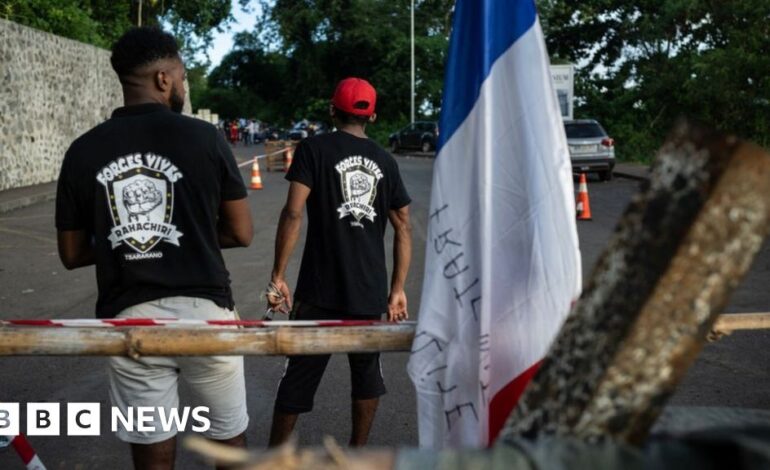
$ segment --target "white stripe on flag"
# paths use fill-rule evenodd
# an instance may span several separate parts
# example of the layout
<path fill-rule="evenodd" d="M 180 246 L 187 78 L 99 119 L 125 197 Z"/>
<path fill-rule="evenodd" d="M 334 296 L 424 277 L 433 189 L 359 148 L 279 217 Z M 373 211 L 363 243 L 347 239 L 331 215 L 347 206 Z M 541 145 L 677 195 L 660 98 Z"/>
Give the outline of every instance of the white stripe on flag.
<path fill-rule="evenodd" d="M 26 464 L 26 468 L 29 470 L 46 470 L 46 468 L 39 457 L 35 455 L 30 462 Z"/>
<path fill-rule="evenodd" d="M 420 446 L 428 447 L 487 445 L 505 418 L 501 409 L 510 409 L 512 382 L 542 359 L 568 312 L 572 300 L 578 296 L 581 283 L 580 260 L 575 219 L 571 165 L 556 96 L 551 84 L 548 59 L 540 26 L 537 20 L 494 64 L 469 115 L 441 149 L 436 159 L 429 217 L 425 273 L 418 326 L 408 370 L 418 392 Z"/>

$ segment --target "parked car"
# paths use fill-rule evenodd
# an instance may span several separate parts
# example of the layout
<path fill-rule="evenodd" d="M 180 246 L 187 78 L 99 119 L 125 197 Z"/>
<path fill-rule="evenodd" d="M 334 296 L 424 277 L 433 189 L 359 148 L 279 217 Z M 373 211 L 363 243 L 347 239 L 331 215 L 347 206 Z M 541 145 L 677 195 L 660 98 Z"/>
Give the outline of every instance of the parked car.
<path fill-rule="evenodd" d="M 411 148 L 415 149 L 419 149 L 423 152 L 428 152 L 435 149 L 438 138 L 439 131 L 437 122 L 429 121 L 417 121 L 388 136 L 391 152 L 395 153 L 401 149 Z"/>
<path fill-rule="evenodd" d="M 593 172 L 598 173 L 600 179 L 607 181 L 611 179 L 615 163 L 615 156 L 614 141 L 597 121 L 587 119 L 585 120 L 570 120 L 564 121 L 565 130 L 572 164 L 573 171 L 577 173 L 586 172 Z"/>
<path fill-rule="evenodd" d="M 318 135 L 322 134 L 330 132 L 329 131 L 328 126 L 324 123 L 320 121 L 316 121 L 311 123 L 310 127 L 310 131 L 311 135 Z"/>
<path fill-rule="evenodd" d="M 326 132 L 326 127 L 324 123 L 317 121 L 311 121 L 303 120 L 295 125 L 289 132 L 289 140 L 301 140 L 307 137 L 322 134 Z"/>
<path fill-rule="evenodd" d="M 282 128 L 278 127 L 269 126 L 264 129 L 263 137 L 265 141 L 286 140 L 288 139 L 288 132 Z"/>
<path fill-rule="evenodd" d="M 303 119 L 303 120 L 296 122 L 293 126 L 289 131 L 288 135 L 290 140 L 299 141 L 309 136 L 308 129 L 309 122 Z"/>
<path fill-rule="evenodd" d="M 288 136 L 290 140 L 298 141 L 308 137 L 308 134 L 307 129 L 300 129 L 294 128 L 289 131 L 289 132 Z"/>

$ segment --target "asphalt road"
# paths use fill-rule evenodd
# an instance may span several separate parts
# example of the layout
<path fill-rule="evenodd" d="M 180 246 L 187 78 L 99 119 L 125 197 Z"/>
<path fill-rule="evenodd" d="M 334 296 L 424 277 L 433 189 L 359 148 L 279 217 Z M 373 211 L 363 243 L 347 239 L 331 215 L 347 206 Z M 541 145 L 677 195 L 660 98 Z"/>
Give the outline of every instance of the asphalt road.
<path fill-rule="evenodd" d="M 52 202 L 47 202 L 0 215 L 0 318 L 91 318 L 96 294 L 93 268 L 66 271 L 60 264 L 56 252 Z M 673 404 L 691 406 L 727 406 L 770 410 L 770 332 L 738 333 L 706 347 L 672 399 Z M 102 402 L 102 415 L 107 413 L 108 402 L 104 358 L 0 358 L 0 402 Z M 255 227 L 254 243 L 247 249 L 226 250 L 225 258 L 231 274 L 236 302 L 243 318 L 257 318 L 264 308 L 257 296 L 269 279 L 276 222 L 288 188 L 282 173 L 262 172 L 264 190 L 249 192 Z M 372 445 L 397 446 L 417 444 L 415 394 L 405 371 L 407 353 L 384 354 L 383 370 L 390 393 L 383 398 L 371 436 Z M 300 445 L 318 445 L 326 434 L 346 444 L 350 427 L 348 367 L 346 357 L 333 357 L 315 400 L 315 411 L 300 418 L 297 430 Z M 49 468 L 131 468 L 127 447 L 108 433 L 101 437 L 31 437 L 32 444 Z M 594 221 L 578 223 L 585 279 L 607 241 L 615 224 L 639 184 L 635 181 L 617 178 L 609 183 L 588 182 Z M 412 197 L 414 256 L 407 288 L 410 311 L 413 315 L 419 310 L 427 209 L 430 193 L 432 159 L 400 156 L 398 161 L 406 185 Z M 250 423 L 247 434 L 251 447 L 262 447 L 267 439 L 274 396 L 285 359 L 277 357 L 247 357 L 246 366 Z M 727 312 L 770 311 L 770 248 L 765 244 L 750 273 L 734 295 Z M 0 468 L 23 468 L 13 450 L 0 451 Z M 178 468 L 208 468 L 186 452 L 179 452 Z M 241 160 L 261 151 L 261 147 L 238 148 L 236 153 Z M 289 267 L 289 279 L 295 279 L 300 256 L 297 250 Z M 249 168 L 243 168 L 244 179 L 248 182 Z M 388 251 L 392 234 L 387 231 Z M 110 423 L 103 418 L 103 429 Z M 183 403 L 187 394 L 182 387 Z"/>

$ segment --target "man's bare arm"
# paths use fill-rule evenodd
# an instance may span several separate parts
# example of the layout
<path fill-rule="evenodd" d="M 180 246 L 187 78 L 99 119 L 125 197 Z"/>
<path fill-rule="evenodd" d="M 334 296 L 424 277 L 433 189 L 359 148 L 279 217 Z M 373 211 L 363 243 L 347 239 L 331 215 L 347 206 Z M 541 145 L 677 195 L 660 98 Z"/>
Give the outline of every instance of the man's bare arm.
<path fill-rule="evenodd" d="M 94 253 L 90 235 L 85 230 L 63 230 L 57 232 L 57 242 L 59 254 L 61 260 L 66 269 L 71 270 L 80 267 L 91 265 L 95 263 Z"/>
<path fill-rule="evenodd" d="M 234 200 L 222 201 L 220 208 L 218 223 L 218 232 L 219 244 L 221 248 L 248 247 L 252 241 L 253 235 L 253 226 L 247 198 Z"/>
<path fill-rule="evenodd" d="M 295 181 L 291 183 L 286 203 L 281 213 L 276 234 L 274 262 L 271 279 L 284 297 L 287 308 L 290 309 L 292 304 L 291 294 L 285 279 L 285 274 L 289 259 L 293 251 L 300 234 L 304 207 L 311 190 L 308 186 Z"/>
<path fill-rule="evenodd" d="M 407 302 L 404 290 L 406 278 L 411 260 L 411 229 L 408 206 L 398 209 L 389 211 L 389 219 L 394 229 L 395 234 L 394 239 L 394 250 L 393 257 L 394 261 L 388 309 L 389 320 L 393 321 L 404 320 L 408 319 Z"/>

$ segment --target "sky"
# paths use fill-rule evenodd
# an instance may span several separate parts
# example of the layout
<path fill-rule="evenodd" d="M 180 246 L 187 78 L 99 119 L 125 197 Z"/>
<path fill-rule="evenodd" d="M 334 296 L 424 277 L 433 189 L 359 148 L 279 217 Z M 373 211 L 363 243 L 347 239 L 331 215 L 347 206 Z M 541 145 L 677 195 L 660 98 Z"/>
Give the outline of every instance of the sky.
<path fill-rule="evenodd" d="M 240 6 L 238 0 L 231 0 L 232 6 L 232 11 L 235 21 L 229 25 L 229 29 L 222 32 L 215 32 L 212 46 L 209 50 L 208 53 L 211 64 L 210 70 L 217 66 L 225 55 L 232 49 L 233 43 L 233 38 L 236 33 L 253 29 L 256 22 L 257 10 L 255 6 L 250 6 L 252 12 L 244 12 Z"/>

